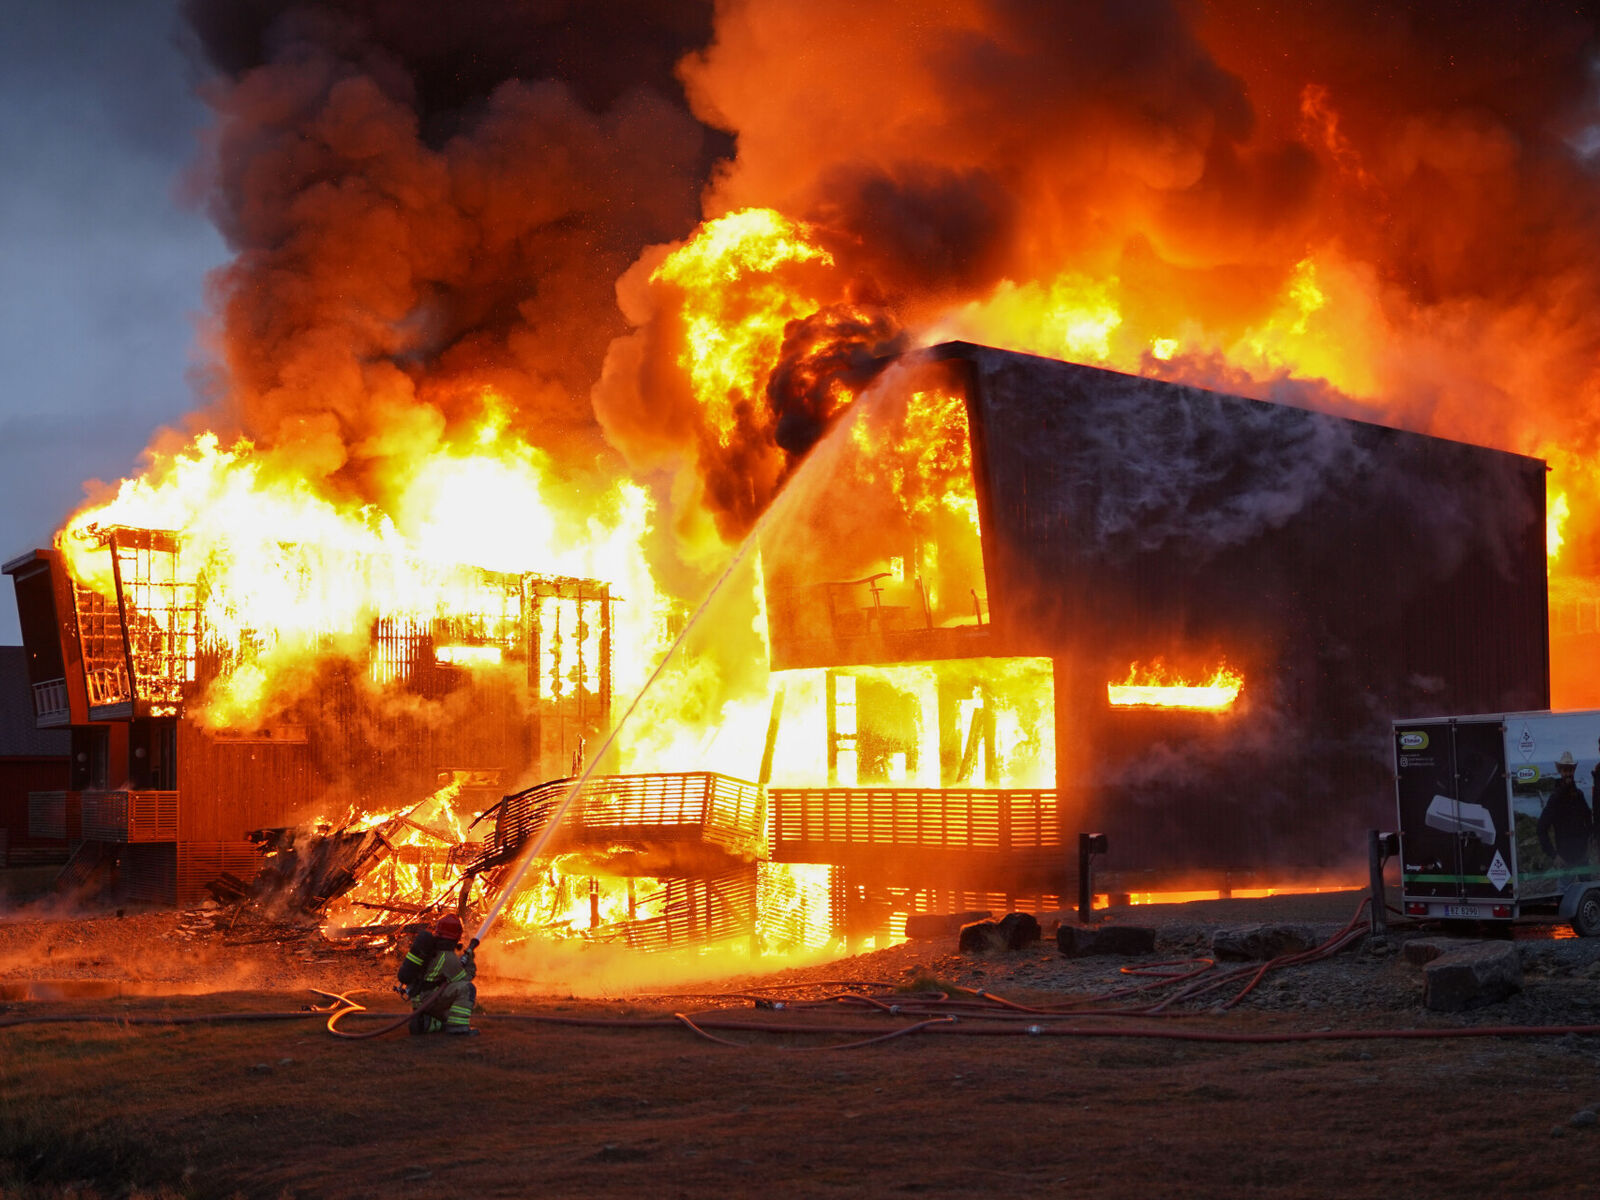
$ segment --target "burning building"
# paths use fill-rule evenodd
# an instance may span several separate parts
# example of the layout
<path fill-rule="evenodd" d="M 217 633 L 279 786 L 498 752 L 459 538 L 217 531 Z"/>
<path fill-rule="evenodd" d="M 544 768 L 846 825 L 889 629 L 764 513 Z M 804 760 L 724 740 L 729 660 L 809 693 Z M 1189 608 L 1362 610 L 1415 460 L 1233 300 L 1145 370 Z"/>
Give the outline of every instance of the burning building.
<path fill-rule="evenodd" d="M 114 872 L 131 898 L 166 904 L 195 902 L 222 872 L 253 877 L 260 857 L 259 830 L 316 821 L 318 805 L 347 816 L 409 806 L 446 786 L 482 808 L 510 782 L 531 774 L 562 775 L 585 740 L 605 726 L 611 705 L 611 592 L 604 582 L 464 570 L 431 579 L 425 605 L 410 603 L 398 584 L 407 564 L 359 561 L 392 576 L 387 608 L 363 611 L 360 628 L 315 627 L 292 671 L 295 687 L 269 704 L 259 693 L 267 663 L 287 640 L 293 619 L 245 622 L 225 577 L 185 553 L 182 531 L 113 527 L 93 530 L 70 554 L 40 549 L 4 564 L 14 580 L 38 727 L 71 729 L 71 774 L 67 790 L 34 795 L 32 819 L 42 827 L 71 829 L 78 846 L 67 879 Z M 317 591 L 344 582 L 330 563 L 312 564 L 304 547 L 282 546 L 269 586 L 291 588 L 277 602 L 308 605 Z M 258 705 L 239 715 L 240 688 Z"/>
<path fill-rule="evenodd" d="M 1075 883 L 1077 833 L 1105 832 L 1112 848 L 1100 886 L 1119 892 L 1272 885 L 1354 875 L 1362 828 L 1384 825 L 1389 806 L 1386 713 L 1542 708 L 1549 705 L 1543 462 L 1321 413 L 956 342 L 912 359 L 850 431 L 816 500 L 764 545 L 774 677 L 810 694 L 810 756 L 779 753 L 772 796 L 774 858 L 845 864 L 851 880 L 898 908 L 991 906 L 1020 896 L 1058 896 Z"/>
<path fill-rule="evenodd" d="M 1363 828 L 1384 823 L 1386 723 L 1396 712 L 1530 709 L 1548 705 L 1544 465 L 1537 460 L 1300 409 L 957 342 L 885 362 L 812 453 L 813 465 L 759 539 L 770 659 L 765 737 L 744 741 L 729 773 L 598 774 L 584 784 L 552 850 L 581 881 L 568 902 L 635 944 L 750 936 L 783 869 L 819 869 L 826 925 L 839 932 L 875 932 L 896 912 L 1060 904 L 1077 887 L 1076 835 L 1106 833 L 1113 849 L 1098 885 L 1121 892 L 1282 884 L 1349 874 Z M 452 800 L 490 822 L 433 855 L 452 878 L 504 886 L 507 866 L 550 823 L 582 753 L 612 722 L 613 596 L 608 582 L 455 568 L 420 592 L 397 581 L 404 563 L 361 564 L 396 575 L 385 609 L 362 608 L 358 629 L 318 628 L 267 722 L 228 723 L 286 631 L 242 620 L 232 585 L 174 531 L 91 526 L 61 548 L 11 560 L 40 725 L 73 729 L 73 787 L 35 802 L 81 830 L 80 870 L 112 858 L 137 896 L 184 902 L 221 869 L 244 873 L 256 854 L 249 831 L 301 821 L 338 798 L 353 812 L 387 811 L 454 781 L 469 792 Z M 280 545 L 277 578 L 316 593 L 326 561 Z M 667 771 L 666 765 L 635 757 L 629 770 Z M 553 781 L 503 795 L 524 779 Z"/>

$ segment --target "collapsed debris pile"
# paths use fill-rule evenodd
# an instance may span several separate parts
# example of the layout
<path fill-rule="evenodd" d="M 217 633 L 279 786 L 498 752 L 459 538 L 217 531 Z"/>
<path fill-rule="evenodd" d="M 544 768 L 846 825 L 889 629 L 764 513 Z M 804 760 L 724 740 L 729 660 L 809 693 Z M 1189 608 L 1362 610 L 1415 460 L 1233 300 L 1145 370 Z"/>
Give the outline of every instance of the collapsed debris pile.
<path fill-rule="evenodd" d="M 748 782 L 706 772 L 594 777 L 579 787 L 569 807 L 564 805 L 574 779 L 552 779 L 482 806 L 484 788 L 464 789 L 458 778 L 415 806 L 381 815 L 258 830 L 250 836 L 263 850 L 263 867 L 250 881 L 225 872 L 205 885 L 216 902 L 262 921 L 316 926 L 332 944 L 386 945 L 451 911 L 470 921 L 507 887 L 515 886 L 516 925 L 523 936 L 545 934 L 647 949 L 756 940 L 764 805 L 761 789 Z M 514 883 L 517 864 L 528 847 L 539 850 L 539 870 Z M 771 936 L 774 946 L 793 939 Z"/>
<path fill-rule="evenodd" d="M 462 789 L 454 782 L 409 809 L 334 825 L 326 822 L 253 831 L 251 838 L 263 848 L 263 865 L 254 879 L 247 882 L 225 875 L 207 887 L 220 902 L 252 905 L 267 913 L 318 920 L 329 939 L 387 940 L 463 905 L 470 882 L 463 869 L 481 853 L 481 843 L 468 841 L 453 807 Z"/>

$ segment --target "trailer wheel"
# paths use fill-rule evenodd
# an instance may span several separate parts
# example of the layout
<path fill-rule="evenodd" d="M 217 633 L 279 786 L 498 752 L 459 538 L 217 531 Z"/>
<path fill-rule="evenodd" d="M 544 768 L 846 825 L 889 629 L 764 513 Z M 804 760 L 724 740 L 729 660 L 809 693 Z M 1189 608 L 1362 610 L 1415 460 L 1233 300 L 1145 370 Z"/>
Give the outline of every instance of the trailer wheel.
<path fill-rule="evenodd" d="M 1583 893 L 1579 900 L 1573 915 L 1571 924 L 1574 931 L 1578 936 L 1586 938 L 1600 936 L 1600 888 L 1592 888 Z"/>

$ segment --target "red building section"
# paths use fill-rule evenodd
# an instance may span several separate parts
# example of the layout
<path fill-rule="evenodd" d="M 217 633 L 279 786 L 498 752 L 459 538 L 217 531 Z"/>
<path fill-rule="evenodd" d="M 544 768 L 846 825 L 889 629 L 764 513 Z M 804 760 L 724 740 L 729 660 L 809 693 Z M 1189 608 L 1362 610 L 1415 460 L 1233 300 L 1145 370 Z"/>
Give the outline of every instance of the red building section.
<path fill-rule="evenodd" d="M 0 646 L 0 866 L 66 861 L 68 846 L 66 830 L 30 829 L 30 793 L 61 791 L 68 786 L 70 735 L 66 730 L 37 728 L 24 648 Z"/>

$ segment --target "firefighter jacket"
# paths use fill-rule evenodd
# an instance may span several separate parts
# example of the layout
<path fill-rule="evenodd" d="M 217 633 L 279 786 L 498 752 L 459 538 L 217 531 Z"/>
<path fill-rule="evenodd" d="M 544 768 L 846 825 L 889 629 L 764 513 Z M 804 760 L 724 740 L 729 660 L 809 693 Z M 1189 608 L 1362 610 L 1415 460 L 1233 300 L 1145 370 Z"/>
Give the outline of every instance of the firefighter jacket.
<path fill-rule="evenodd" d="M 463 956 L 455 954 L 455 943 L 444 941 L 429 931 L 422 931 L 414 940 L 398 972 L 398 979 L 406 988 L 408 998 L 413 1000 L 443 984 L 470 981 L 475 975 L 475 963 L 470 952 Z"/>

